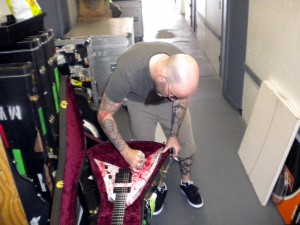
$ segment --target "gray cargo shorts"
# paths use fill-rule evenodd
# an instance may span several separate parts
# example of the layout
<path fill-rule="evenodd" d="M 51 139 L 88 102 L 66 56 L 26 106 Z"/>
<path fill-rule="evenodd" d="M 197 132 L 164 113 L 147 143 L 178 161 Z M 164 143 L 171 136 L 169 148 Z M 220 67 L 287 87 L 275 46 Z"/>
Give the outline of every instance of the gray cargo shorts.
<path fill-rule="evenodd" d="M 155 133 L 158 122 L 161 126 L 166 137 L 168 138 L 170 133 L 171 127 L 171 122 L 172 108 L 173 104 L 172 102 L 159 104 L 160 105 L 145 105 L 145 104 L 128 100 L 126 102 L 130 118 L 131 130 L 132 130 L 133 140 L 138 141 L 155 141 Z M 178 157 L 183 158 L 190 157 L 195 153 L 196 149 L 193 133 L 190 113 L 188 108 L 187 110 L 184 119 L 181 125 L 178 137 L 180 143 L 182 148 L 179 153 Z"/>

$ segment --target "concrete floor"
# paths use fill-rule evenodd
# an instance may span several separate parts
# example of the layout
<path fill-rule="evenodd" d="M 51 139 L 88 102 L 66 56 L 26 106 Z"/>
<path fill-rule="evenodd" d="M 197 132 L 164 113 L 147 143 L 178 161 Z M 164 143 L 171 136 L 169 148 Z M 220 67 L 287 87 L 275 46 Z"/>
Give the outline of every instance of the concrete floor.
<path fill-rule="evenodd" d="M 190 107 L 197 150 L 194 159 L 192 174 L 194 182 L 199 188 L 204 200 L 204 206 L 200 209 L 195 209 L 188 205 L 186 199 L 179 189 L 180 175 L 178 165 L 173 164 L 167 176 L 166 182 L 169 190 L 164 209 L 160 215 L 152 217 L 151 225 L 189 225 L 193 224 L 210 225 L 280 225 L 285 224 L 276 208 L 270 200 L 266 207 L 261 206 L 238 156 L 237 152 L 245 130 L 245 125 L 240 116 L 222 96 L 220 80 L 206 58 L 189 26 L 172 0 L 142 0 L 143 10 L 144 41 L 150 41 L 159 40 L 173 43 L 187 53 L 195 57 L 200 66 L 200 84 L 198 90 L 190 100 Z"/>

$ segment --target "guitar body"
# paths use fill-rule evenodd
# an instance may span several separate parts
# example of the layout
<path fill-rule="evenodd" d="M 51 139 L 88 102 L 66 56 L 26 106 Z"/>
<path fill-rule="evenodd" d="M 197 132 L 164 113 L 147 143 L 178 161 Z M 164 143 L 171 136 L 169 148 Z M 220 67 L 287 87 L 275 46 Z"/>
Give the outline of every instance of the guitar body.
<path fill-rule="evenodd" d="M 120 168 L 128 168 L 128 164 L 126 162 L 116 149 L 109 143 L 104 143 L 106 144 L 97 145 L 93 147 L 87 151 L 87 155 L 99 190 L 101 198 L 101 202 L 99 210 L 98 220 L 97 224 L 106 225 L 111 225 L 112 223 L 114 204 L 108 197 L 107 187 L 106 187 L 104 179 L 99 168 L 99 161 L 103 161 L 111 164 L 116 166 Z M 166 153 L 161 155 L 147 182 L 146 182 L 139 195 L 134 202 L 130 205 L 126 207 L 124 217 L 123 225 L 139 225 L 143 224 L 144 208 L 144 198 L 147 191 L 152 188 L 153 182 L 159 171 L 162 166 L 168 157 L 168 153 Z M 150 155 L 154 153 L 164 145 L 154 142 L 128 142 L 129 146 L 135 149 L 141 149 L 144 153 L 147 159 L 148 159 Z"/>

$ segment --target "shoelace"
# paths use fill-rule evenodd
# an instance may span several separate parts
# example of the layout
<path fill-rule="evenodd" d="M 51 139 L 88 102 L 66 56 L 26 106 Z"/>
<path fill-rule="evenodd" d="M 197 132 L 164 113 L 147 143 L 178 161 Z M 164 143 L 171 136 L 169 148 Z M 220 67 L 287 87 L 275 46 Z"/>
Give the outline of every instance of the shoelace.
<path fill-rule="evenodd" d="M 163 187 L 157 187 L 157 191 L 161 193 L 162 193 L 166 190 L 167 190 L 166 186 L 164 183 Z"/>
<path fill-rule="evenodd" d="M 156 191 L 159 193 L 162 193 L 166 190 L 163 189 L 161 189 Z"/>
<path fill-rule="evenodd" d="M 160 193 L 162 193 L 166 191 L 166 189 L 165 188 L 161 188 L 156 190 Z"/>
<path fill-rule="evenodd" d="M 199 193 L 196 191 L 198 191 L 198 187 L 194 186 L 192 181 L 189 181 L 189 182 L 182 184 L 186 186 L 186 189 L 189 195 L 191 195 L 193 197 L 199 196 Z"/>

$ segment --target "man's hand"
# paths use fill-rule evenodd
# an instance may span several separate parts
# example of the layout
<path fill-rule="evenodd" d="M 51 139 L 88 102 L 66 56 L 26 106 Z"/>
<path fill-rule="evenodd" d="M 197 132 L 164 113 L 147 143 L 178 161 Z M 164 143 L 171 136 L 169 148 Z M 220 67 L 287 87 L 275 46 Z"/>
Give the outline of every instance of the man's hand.
<path fill-rule="evenodd" d="M 181 146 L 177 137 L 173 136 L 171 137 L 169 137 L 165 146 L 162 151 L 163 153 L 167 151 L 172 148 L 173 148 L 173 156 L 176 157 L 181 149 Z"/>
<path fill-rule="evenodd" d="M 176 157 L 181 149 L 181 146 L 178 139 L 179 130 L 186 112 L 188 103 L 188 99 L 186 98 L 184 99 L 179 99 L 173 102 L 172 114 L 171 131 L 165 147 L 164 148 L 162 152 L 166 152 L 167 150 L 172 148 L 173 150 L 173 156 Z"/>
<path fill-rule="evenodd" d="M 121 150 L 120 153 L 128 164 L 129 164 L 132 169 L 137 170 L 141 169 L 145 162 L 146 161 L 144 153 L 142 151 L 135 149 L 131 149 L 130 147 L 126 147 L 126 148 Z"/>

